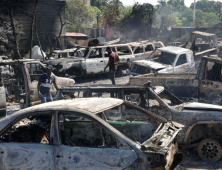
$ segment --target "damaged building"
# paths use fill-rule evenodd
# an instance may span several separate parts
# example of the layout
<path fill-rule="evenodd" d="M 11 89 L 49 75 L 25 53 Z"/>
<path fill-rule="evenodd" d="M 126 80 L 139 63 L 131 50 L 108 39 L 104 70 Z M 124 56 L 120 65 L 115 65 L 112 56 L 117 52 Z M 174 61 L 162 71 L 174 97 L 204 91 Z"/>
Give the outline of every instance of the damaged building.
<path fill-rule="evenodd" d="M 66 0 L 2 0 L 0 3 L 1 8 L 0 9 L 0 56 L 3 55 L 8 56 L 12 58 L 20 58 L 30 51 L 30 47 L 37 45 L 41 47 L 43 51 L 49 53 L 53 48 L 57 46 L 62 47 L 61 43 L 59 43 L 60 35 L 65 33 L 65 10 Z"/>

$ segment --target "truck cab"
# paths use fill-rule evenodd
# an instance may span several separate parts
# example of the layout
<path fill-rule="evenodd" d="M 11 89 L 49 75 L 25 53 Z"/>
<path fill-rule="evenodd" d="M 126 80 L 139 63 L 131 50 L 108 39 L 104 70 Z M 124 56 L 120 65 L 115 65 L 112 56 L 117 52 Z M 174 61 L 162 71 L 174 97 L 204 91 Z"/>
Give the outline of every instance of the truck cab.
<path fill-rule="evenodd" d="M 134 75 L 138 75 L 150 73 L 174 73 L 172 74 L 180 73 L 184 73 L 191 72 L 191 70 L 195 71 L 195 65 L 193 53 L 191 50 L 183 48 L 170 46 L 169 47 L 165 47 L 159 48 L 154 51 L 148 56 L 146 60 L 134 61 L 131 64 L 131 66 L 129 70 L 127 70 L 128 73 Z"/>

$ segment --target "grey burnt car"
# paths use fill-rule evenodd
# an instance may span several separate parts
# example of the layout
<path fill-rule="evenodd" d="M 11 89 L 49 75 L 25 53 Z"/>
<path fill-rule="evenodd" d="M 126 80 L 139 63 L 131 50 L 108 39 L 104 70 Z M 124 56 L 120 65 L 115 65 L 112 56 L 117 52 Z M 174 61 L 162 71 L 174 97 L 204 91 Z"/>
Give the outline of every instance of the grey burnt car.
<path fill-rule="evenodd" d="M 146 108 L 160 116 L 162 116 L 168 120 L 175 121 L 184 125 L 184 127 L 181 131 L 179 136 L 177 136 L 178 143 L 180 148 L 184 150 L 185 149 L 189 149 L 193 148 L 196 149 L 199 156 L 202 160 L 207 161 L 217 161 L 221 159 L 222 153 L 222 142 L 221 138 L 222 126 L 222 121 L 221 116 L 222 106 L 204 103 L 194 102 L 183 102 L 171 94 L 171 101 L 165 99 L 170 99 L 166 95 L 169 91 L 164 91 L 158 95 L 156 93 L 151 87 L 148 87 L 150 97 L 148 104 L 149 108 Z M 163 97 L 161 99 L 159 95 Z"/>
<path fill-rule="evenodd" d="M 222 141 L 222 120 L 221 116 L 222 106 L 211 104 L 196 102 L 188 101 L 190 102 L 183 102 L 172 93 L 168 89 L 161 86 L 155 86 L 151 87 L 149 83 L 145 83 L 144 86 L 128 85 L 108 85 L 86 86 L 80 86 L 66 87 L 59 89 L 59 90 L 55 98 L 57 100 L 61 98 L 61 93 L 75 93 L 75 97 L 82 97 L 82 95 L 86 97 L 90 97 L 95 96 L 103 97 L 108 96 L 127 100 L 135 105 L 142 107 L 147 110 L 159 116 L 163 117 L 169 121 L 174 121 L 184 125 L 184 128 L 180 131 L 180 135 L 177 136 L 177 141 L 179 145 L 179 149 L 186 151 L 188 149 L 197 150 L 198 154 L 202 160 L 207 161 L 215 161 L 220 160 L 222 153 L 222 147 L 221 149 Z M 115 119 L 130 120 L 133 122 L 136 120 L 139 121 L 143 121 L 144 117 L 140 115 L 131 113 L 131 112 L 125 115 L 118 114 L 120 112 L 116 112 L 112 114 L 105 113 L 108 119 L 114 117 Z M 169 84 L 173 81 L 168 81 L 170 82 L 166 84 Z M 182 92 L 184 88 L 180 88 Z"/>
<path fill-rule="evenodd" d="M 0 120 L 0 164 L 1 170 L 15 169 L 30 170 L 28 169 L 49 170 L 58 170 L 85 169 L 89 170 L 94 169 L 152 169 L 158 168 L 167 169 L 173 169 L 180 161 L 182 157 L 177 151 L 177 146 L 175 139 L 180 129 L 171 122 L 151 112 L 122 100 L 110 98 L 81 98 L 72 100 L 61 100 L 30 107 L 15 113 Z M 118 121 L 107 120 L 106 116 L 107 112 L 119 112 L 123 114 L 135 113 L 133 114 L 142 114 L 146 117 L 141 126 L 141 122 L 131 122 L 127 121 L 123 122 Z M 117 127 L 127 134 L 128 132 L 128 137 L 113 127 Z M 135 127 L 139 127 L 136 131 Z"/>

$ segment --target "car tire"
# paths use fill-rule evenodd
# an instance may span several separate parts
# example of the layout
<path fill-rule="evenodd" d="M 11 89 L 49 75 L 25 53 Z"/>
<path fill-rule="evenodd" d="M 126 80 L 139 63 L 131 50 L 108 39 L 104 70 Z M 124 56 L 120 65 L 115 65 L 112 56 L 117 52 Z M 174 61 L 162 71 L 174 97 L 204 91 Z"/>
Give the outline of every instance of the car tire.
<path fill-rule="evenodd" d="M 222 149 L 220 144 L 217 140 L 212 138 L 207 138 L 209 139 L 205 139 L 200 142 L 197 149 L 198 154 L 200 158 L 204 161 L 210 162 L 217 161 L 221 158 L 222 153 Z"/>

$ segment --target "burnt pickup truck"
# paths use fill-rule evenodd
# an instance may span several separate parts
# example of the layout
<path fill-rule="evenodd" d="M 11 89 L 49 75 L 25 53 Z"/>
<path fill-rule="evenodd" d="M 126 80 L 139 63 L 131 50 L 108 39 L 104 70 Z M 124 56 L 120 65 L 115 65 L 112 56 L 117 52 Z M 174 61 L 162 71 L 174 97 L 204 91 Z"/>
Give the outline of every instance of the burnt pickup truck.
<path fill-rule="evenodd" d="M 84 76 L 103 73 L 104 69 L 107 64 L 109 59 L 109 55 L 106 51 L 107 46 L 92 46 L 94 47 L 89 47 L 77 49 L 73 51 L 73 57 L 64 58 L 60 58 L 51 60 L 47 60 L 43 62 L 46 64 L 54 65 L 55 69 L 55 74 L 59 76 Z M 129 68 L 129 62 L 135 60 L 135 57 L 132 50 L 129 45 L 125 44 L 120 44 L 118 45 L 109 45 L 110 48 L 111 46 L 112 51 L 118 53 L 120 60 L 118 63 L 118 71 L 120 70 Z M 79 55 L 75 55 L 76 52 L 79 52 Z M 106 71 L 109 72 L 108 68 Z"/>
<path fill-rule="evenodd" d="M 45 71 L 45 65 L 39 61 L 30 59 L 23 59 L 19 60 L 0 60 L 1 76 L 3 80 L 3 85 L 0 89 L 0 95 L 1 99 L 0 102 L 0 117 L 7 115 L 5 113 L 10 114 L 21 109 L 29 107 L 41 103 L 39 98 L 37 89 L 37 85 L 39 78 Z M 56 76 L 56 82 L 59 88 L 68 86 L 72 86 L 76 83 L 73 79 L 65 78 Z M 53 84 L 50 90 L 53 97 L 56 95 L 56 90 Z"/>
<path fill-rule="evenodd" d="M 138 75 L 150 73 L 174 73 L 174 74 L 178 73 L 182 73 L 195 72 L 195 65 L 193 52 L 191 50 L 179 47 L 169 46 L 170 47 L 165 47 L 159 48 L 155 50 L 144 60 L 135 61 L 131 62 L 131 64 L 130 69 L 127 69 L 127 73 L 130 74 L 134 75 Z"/>
<path fill-rule="evenodd" d="M 200 102 L 217 104 L 222 105 L 222 82 L 221 78 L 222 64 L 222 59 L 216 56 L 211 56 L 209 57 L 203 57 L 199 65 L 198 69 L 197 74 L 162 74 L 158 73 L 158 74 L 153 73 L 136 76 L 130 78 L 129 83 L 132 85 L 142 85 L 148 81 L 151 81 L 153 85 L 163 86 L 164 87 L 175 95 L 179 98 L 183 100 L 183 101 L 196 100 Z"/>

